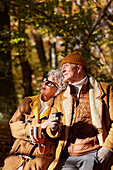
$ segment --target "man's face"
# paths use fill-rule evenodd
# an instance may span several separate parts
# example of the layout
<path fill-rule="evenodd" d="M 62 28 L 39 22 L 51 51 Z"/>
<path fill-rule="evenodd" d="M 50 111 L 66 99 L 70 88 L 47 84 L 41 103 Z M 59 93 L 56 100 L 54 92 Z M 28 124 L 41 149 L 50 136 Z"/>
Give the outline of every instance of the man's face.
<path fill-rule="evenodd" d="M 68 63 L 66 63 L 62 65 L 62 72 L 64 76 L 64 81 L 71 82 L 75 82 L 77 78 L 78 74 L 77 73 L 77 65 Z"/>
<path fill-rule="evenodd" d="M 42 86 L 40 91 L 41 93 L 41 98 L 43 101 L 47 101 L 52 98 L 53 98 L 57 90 L 58 89 L 54 86 L 57 86 L 55 82 L 54 83 L 54 79 L 53 76 L 49 76 L 48 78 L 43 80 Z"/>

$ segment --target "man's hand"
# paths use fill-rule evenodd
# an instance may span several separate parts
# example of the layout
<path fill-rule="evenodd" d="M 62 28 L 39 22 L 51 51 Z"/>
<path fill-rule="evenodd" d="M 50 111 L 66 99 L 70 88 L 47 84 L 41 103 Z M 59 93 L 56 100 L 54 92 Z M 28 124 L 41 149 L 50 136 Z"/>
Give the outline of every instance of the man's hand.
<path fill-rule="evenodd" d="M 19 108 L 19 111 L 22 113 L 30 113 L 31 110 L 30 105 L 31 101 L 32 102 L 31 98 L 27 97 L 25 97 L 22 102 Z"/>
<path fill-rule="evenodd" d="M 50 115 L 49 118 L 49 126 L 51 130 L 51 131 L 56 132 L 58 129 L 60 122 L 60 117 L 58 117 L 53 114 L 54 115 Z"/>
<path fill-rule="evenodd" d="M 112 154 L 113 154 L 108 148 L 104 147 L 102 147 L 98 152 L 98 161 L 99 159 L 100 163 L 104 163 L 102 162 L 106 163 L 107 163 L 107 162 Z"/>

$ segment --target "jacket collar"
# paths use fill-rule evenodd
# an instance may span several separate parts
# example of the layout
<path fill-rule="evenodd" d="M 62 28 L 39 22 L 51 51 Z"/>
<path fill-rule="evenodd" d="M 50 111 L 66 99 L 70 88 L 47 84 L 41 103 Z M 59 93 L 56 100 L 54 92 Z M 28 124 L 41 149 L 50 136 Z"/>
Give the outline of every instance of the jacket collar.
<path fill-rule="evenodd" d="M 105 94 L 101 87 L 100 87 L 98 82 L 91 76 L 89 76 L 89 95 L 90 105 L 92 120 L 94 126 L 98 129 L 102 129 L 102 110 L 103 108 L 102 97 L 104 97 L 104 93 Z M 98 134 L 98 139 L 101 146 L 103 143 L 103 133 L 99 133 L 101 134 Z"/>
<path fill-rule="evenodd" d="M 89 76 L 89 86 L 90 90 L 94 89 L 95 91 L 95 98 L 96 98 L 102 101 L 102 100 L 106 95 L 99 82 L 98 83 L 96 79 L 95 81 L 95 78 L 90 75 Z"/>
<path fill-rule="evenodd" d="M 103 104 L 102 102 L 102 98 L 106 95 L 104 91 L 101 87 L 99 83 L 91 76 L 88 76 L 89 81 L 88 85 L 89 83 L 89 99 L 91 112 L 92 120 L 94 126 L 99 129 L 100 128 L 101 130 L 102 126 L 102 108 Z M 66 127 L 68 127 L 69 127 L 71 123 L 72 113 L 72 108 L 73 100 L 71 95 L 70 94 L 70 87 L 68 86 L 63 95 L 63 105 L 65 113 L 65 117 Z M 103 138 L 102 133 L 98 135 L 99 141 L 102 146 L 103 143 Z M 66 129 L 66 133 L 68 133 L 69 129 L 67 128 Z M 66 140 L 68 138 L 67 134 L 66 136 Z"/>
<path fill-rule="evenodd" d="M 71 95 L 70 94 L 70 88 L 68 85 L 67 88 L 64 92 L 63 97 L 63 106 L 65 114 L 65 119 L 66 127 L 65 131 L 66 131 L 65 136 L 65 140 L 64 147 L 66 144 L 67 139 L 68 141 L 69 128 L 71 124 L 72 112 L 73 99 Z"/>
<path fill-rule="evenodd" d="M 31 110 L 30 117 L 35 117 L 34 111 L 35 112 L 39 111 L 38 110 L 39 104 L 39 95 L 37 95 L 32 97 L 31 96 L 32 102 L 30 104 Z"/>
<path fill-rule="evenodd" d="M 87 77 L 86 81 L 81 90 L 82 90 L 82 93 L 85 93 L 88 89 L 90 85 L 90 89 L 95 89 L 96 92 L 95 97 L 102 101 L 102 100 L 106 95 L 106 94 L 102 88 L 99 82 L 98 83 L 96 79 L 95 81 L 95 78 L 90 75 L 88 75 L 88 79 Z M 65 91 L 63 95 L 63 100 L 65 100 L 70 94 L 70 88 L 68 84 L 66 91 L 65 89 Z"/>

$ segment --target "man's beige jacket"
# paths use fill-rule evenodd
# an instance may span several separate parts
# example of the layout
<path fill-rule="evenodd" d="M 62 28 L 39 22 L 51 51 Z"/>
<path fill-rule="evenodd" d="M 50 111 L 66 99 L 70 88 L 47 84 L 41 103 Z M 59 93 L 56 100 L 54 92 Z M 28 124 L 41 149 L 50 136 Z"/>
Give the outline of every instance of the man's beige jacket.
<path fill-rule="evenodd" d="M 99 83 L 91 76 L 89 76 L 89 100 L 90 104 L 91 114 L 93 125 L 97 128 L 99 132 L 98 136 L 99 144 L 109 149 L 113 152 L 113 87 L 103 82 Z M 48 169 L 50 170 L 55 169 L 56 169 L 58 162 L 59 164 L 59 159 L 64 148 L 65 148 L 69 135 L 69 130 L 71 125 L 72 111 L 72 97 L 70 94 L 70 90 L 69 85 L 66 90 L 56 97 L 54 105 L 51 111 L 51 115 L 54 112 L 61 112 L 63 113 L 62 124 L 59 128 L 59 132 L 54 136 L 49 128 L 48 126 L 47 130 L 47 134 L 48 133 L 50 137 L 55 138 L 60 138 L 58 146 L 56 150 L 56 156 L 55 160 L 51 163 Z"/>

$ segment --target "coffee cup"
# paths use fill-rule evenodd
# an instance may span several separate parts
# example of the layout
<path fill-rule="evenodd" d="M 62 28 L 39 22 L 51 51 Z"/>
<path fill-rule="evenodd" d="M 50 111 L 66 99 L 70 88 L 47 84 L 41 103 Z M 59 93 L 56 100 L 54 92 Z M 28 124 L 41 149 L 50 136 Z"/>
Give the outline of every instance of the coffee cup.
<path fill-rule="evenodd" d="M 34 138 L 38 138 L 41 139 L 41 127 L 33 127 L 33 136 Z"/>

